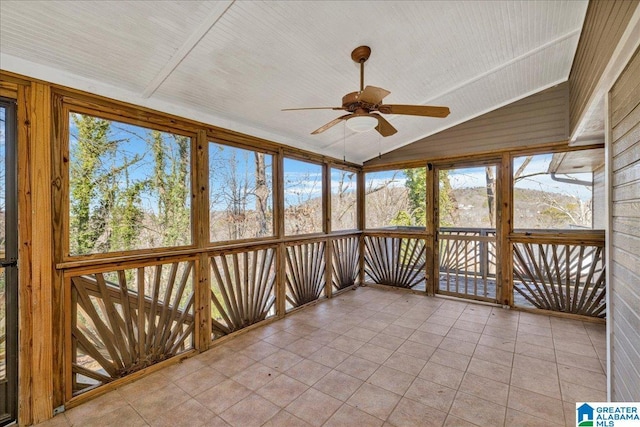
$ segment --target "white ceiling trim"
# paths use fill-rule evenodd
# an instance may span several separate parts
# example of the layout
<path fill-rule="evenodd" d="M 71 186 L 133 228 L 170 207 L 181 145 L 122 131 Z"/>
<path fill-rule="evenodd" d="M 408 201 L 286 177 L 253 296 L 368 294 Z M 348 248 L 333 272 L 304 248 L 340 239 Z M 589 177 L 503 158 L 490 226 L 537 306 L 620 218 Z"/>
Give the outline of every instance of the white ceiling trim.
<path fill-rule="evenodd" d="M 229 9 L 234 4 L 235 0 L 229 1 L 220 1 L 216 3 L 216 7 L 200 24 L 183 44 L 174 54 L 158 74 L 148 85 L 143 92 L 143 98 L 149 98 L 171 74 L 179 65 L 184 59 L 202 39 Z"/>

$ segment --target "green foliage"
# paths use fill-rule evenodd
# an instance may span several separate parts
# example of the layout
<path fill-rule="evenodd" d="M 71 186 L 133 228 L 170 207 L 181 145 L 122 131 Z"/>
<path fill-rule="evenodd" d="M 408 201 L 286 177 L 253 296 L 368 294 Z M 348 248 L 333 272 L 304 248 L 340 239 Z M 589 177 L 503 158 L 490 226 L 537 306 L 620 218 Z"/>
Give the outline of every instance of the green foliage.
<path fill-rule="evenodd" d="M 426 168 L 404 169 L 406 178 L 405 185 L 408 191 L 409 204 L 410 208 L 409 212 L 400 211 L 391 224 L 402 226 L 408 226 L 413 225 L 422 226 L 426 226 Z M 440 225 L 445 226 L 453 225 L 454 221 L 455 208 L 455 200 L 449 178 L 448 171 L 440 171 L 439 180 L 439 203 Z"/>
<path fill-rule="evenodd" d="M 406 178 L 405 186 L 408 190 L 409 204 L 411 210 L 409 214 L 411 218 L 412 225 L 425 226 L 426 224 L 426 168 L 421 168 L 405 169 L 404 171 Z"/>
<path fill-rule="evenodd" d="M 158 131 L 130 128 L 115 133 L 112 128 L 114 124 L 107 120 L 82 114 L 71 114 L 77 132 L 75 143 L 71 143 L 70 182 L 70 253 L 78 255 L 130 250 L 149 247 L 182 245 L 190 243 L 190 211 L 188 206 L 190 190 L 189 168 L 190 138 L 177 135 L 169 136 Z M 129 138 L 118 139 L 113 135 L 127 135 L 127 132 L 142 141 L 146 140 L 153 157 L 150 167 L 147 155 L 138 153 L 132 155 L 127 150 L 132 142 Z M 143 204 L 143 197 L 146 193 L 157 202 L 157 210 L 149 211 Z M 170 137 L 174 138 L 174 145 L 165 140 Z M 141 135 L 134 133 L 139 129 L 145 133 Z M 155 235 L 161 236 L 161 241 L 156 241 Z"/>
<path fill-rule="evenodd" d="M 457 208 L 456 206 L 456 202 L 450 182 L 449 177 L 449 171 L 440 171 L 439 178 L 439 206 L 440 226 L 451 226 L 455 225 L 456 213 Z"/>
<path fill-rule="evenodd" d="M 77 161 L 71 163 L 71 178 L 70 182 L 71 204 L 70 210 L 71 222 L 70 226 L 72 235 L 74 239 L 71 243 L 73 253 L 86 254 L 94 251 L 99 238 L 103 233 L 106 227 L 106 217 L 113 203 L 113 195 L 103 189 L 107 177 L 100 169 L 101 165 L 100 158 L 114 149 L 108 140 L 109 121 L 94 117 L 73 114 L 72 118 L 78 130 L 77 143 L 72 149 L 72 155 Z M 92 201 L 97 205 L 97 209 L 91 210 Z"/>
<path fill-rule="evenodd" d="M 173 136 L 177 149 L 177 153 L 172 153 L 161 132 L 157 131 L 152 131 L 149 136 L 148 143 L 154 156 L 154 168 L 153 183 L 158 195 L 158 207 L 157 220 L 159 228 L 163 231 L 162 236 L 162 246 L 176 246 L 190 243 L 190 211 L 187 205 L 189 190 L 189 138 L 177 135 Z M 167 161 L 169 161 L 169 167 L 167 172 Z"/>
<path fill-rule="evenodd" d="M 412 223 L 413 219 L 409 213 L 405 211 L 401 210 L 403 211 L 398 211 L 396 217 L 391 220 L 391 224 L 397 226 L 409 226 L 413 225 Z"/>

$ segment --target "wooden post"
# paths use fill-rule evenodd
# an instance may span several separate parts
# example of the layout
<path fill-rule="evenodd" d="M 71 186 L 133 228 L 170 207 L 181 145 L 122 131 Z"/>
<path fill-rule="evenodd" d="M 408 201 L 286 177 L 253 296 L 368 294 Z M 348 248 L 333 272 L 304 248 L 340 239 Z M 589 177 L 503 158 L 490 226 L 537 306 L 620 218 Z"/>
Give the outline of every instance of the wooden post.
<path fill-rule="evenodd" d="M 59 384 L 61 379 L 54 380 L 54 353 L 53 349 L 54 337 L 54 330 L 60 325 L 55 325 L 53 315 L 54 299 L 52 268 L 54 264 L 52 242 L 53 244 L 51 179 L 52 175 L 51 152 L 51 92 L 49 86 L 41 83 L 32 83 L 28 120 L 30 127 L 29 149 L 31 156 L 31 164 L 35 166 L 31 170 L 32 206 L 31 219 L 33 236 L 37 236 L 37 243 L 32 245 L 32 303 L 31 312 L 33 324 L 33 357 L 31 361 L 32 379 L 31 399 L 33 423 L 39 423 L 52 417 L 54 404 L 54 381 Z M 59 389 L 55 394 L 62 393 Z"/>
<path fill-rule="evenodd" d="M 65 226 L 65 218 L 68 218 L 69 194 L 69 182 L 63 177 L 67 176 L 69 146 L 68 142 L 69 128 L 69 114 L 62 104 L 62 100 L 60 96 L 51 97 L 51 92 L 48 97 L 51 119 L 47 126 L 47 132 L 50 138 L 49 149 L 49 157 L 51 163 L 49 181 L 51 210 L 47 219 L 52 230 L 53 258 L 54 263 L 62 262 L 65 256 L 69 253 L 68 228 L 68 219 Z M 68 291 L 65 287 L 63 271 L 48 267 L 52 275 L 51 289 L 52 311 L 52 325 L 53 397 L 53 408 L 65 404 L 67 393 L 64 389 L 69 386 L 65 381 L 65 371 L 71 371 L 70 341 L 71 336 L 66 333 L 71 330 L 66 328 L 69 319 L 65 318 L 69 312 L 70 299 L 65 295 Z"/>
<path fill-rule="evenodd" d="M 280 241 L 276 250 L 276 316 L 280 318 L 284 317 L 286 310 L 286 249 L 285 245 L 282 241 L 285 235 L 284 206 L 284 150 L 280 148 L 277 155 L 274 156 L 273 163 L 275 182 L 273 195 L 274 199 L 274 207 L 275 227 L 274 234 Z"/>
<path fill-rule="evenodd" d="M 323 162 L 323 183 L 322 187 L 323 203 L 323 233 L 328 234 L 332 233 L 331 200 L 331 168 L 328 162 Z M 332 295 L 332 276 L 333 248 L 331 237 L 328 237 L 325 242 L 325 270 L 324 274 L 325 278 L 324 295 L 329 299 Z"/>
<path fill-rule="evenodd" d="M 362 233 L 359 237 L 359 272 L 358 276 L 360 285 L 365 282 L 365 253 L 364 230 L 366 226 L 365 190 L 365 174 L 361 169 L 357 173 L 357 227 Z"/>
<path fill-rule="evenodd" d="M 192 237 L 198 248 L 205 248 L 208 244 L 210 235 L 209 212 L 209 193 L 208 172 L 209 164 L 208 160 L 209 142 L 205 130 L 200 130 L 192 141 L 192 156 L 191 165 L 192 189 L 193 213 L 192 217 L 194 233 Z M 211 286 L 209 260 L 206 252 L 201 252 L 195 265 L 194 274 L 195 326 L 196 324 L 194 342 L 195 348 L 201 352 L 209 348 L 211 341 Z"/>
<path fill-rule="evenodd" d="M 435 295 L 437 287 L 438 274 L 437 270 L 439 264 L 435 258 L 437 254 L 436 248 L 437 218 L 436 210 L 438 209 L 438 200 L 436 190 L 438 183 L 433 164 L 428 163 L 426 173 L 426 195 L 425 199 L 426 207 L 426 233 L 425 237 L 426 255 L 425 271 L 426 277 L 426 293 L 431 296 Z"/>
<path fill-rule="evenodd" d="M 500 303 L 504 305 L 513 306 L 513 280 L 512 276 L 513 266 L 513 259 L 510 235 L 512 231 L 513 201 L 513 187 L 512 158 L 508 153 L 504 153 L 499 167 L 500 171 L 497 186 L 497 201 L 496 205 L 500 207 L 496 213 L 497 217 L 496 256 L 497 263 L 496 270 L 498 288 L 496 297 Z"/>
<path fill-rule="evenodd" d="M 32 182 L 31 159 L 32 153 L 31 130 L 29 121 L 30 115 L 31 90 L 30 86 L 18 85 L 17 90 L 17 142 L 18 180 L 20 184 L 18 190 L 19 245 L 18 249 L 19 269 L 18 267 L 19 284 L 33 284 L 32 275 L 32 250 L 33 246 L 32 237 Z M 33 353 L 32 344 L 33 340 L 32 293 L 32 286 L 20 285 L 19 290 L 19 335 L 18 364 L 20 384 L 18 391 L 19 396 L 18 417 L 19 426 L 32 424 L 32 369 Z"/>

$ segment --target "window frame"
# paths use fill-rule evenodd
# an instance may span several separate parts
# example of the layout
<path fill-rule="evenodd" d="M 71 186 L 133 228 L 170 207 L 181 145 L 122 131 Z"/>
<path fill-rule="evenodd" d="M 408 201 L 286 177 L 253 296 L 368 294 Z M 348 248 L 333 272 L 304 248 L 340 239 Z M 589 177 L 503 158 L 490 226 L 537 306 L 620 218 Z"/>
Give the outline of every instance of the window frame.
<path fill-rule="evenodd" d="M 326 214 L 326 204 L 328 200 L 326 185 L 326 163 L 308 158 L 303 156 L 298 156 L 292 153 L 284 152 L 281 159 L 281 163 L 282 167 L 280 172 L 282 185 L 280 189 L 282 223 L 281 238 L 289 240 L 299 238 L 300 236 L 309 237 L 321 236 L 326 234 L 326 225 L 327 221 Z M 321 186 L 321 220 L 320 231 L 315 231 L 310 233 L 296 234 L 287 234 L 286 211 L 287 207 L 285 193 L 286 179 L 286 173 L 285 164 L 287 159 L 299 162 L 320 166 L 321 176 L 320 180 Z"/>
<path fill-rule="evenodd" d="M 329 163 L 327 168 L 329 187 L 327 192 L 329 207 L 327 214 L 329 215 L 329 233 L 342 233 L 359 231 L 358 224 L 358 217 L 360 209 L 358 193 L 360 192 L 358 175 L 360 171 L 351 167 L 334 163 Z M 355 196 L 356 202 L 354 206 L 355 212 L 355 223 L 353 228 L 337 229 L 334 227 L 333 220 L 333 208 L 332 175 L 334 169 L 341 171 L 347 171 L 353 173 L 355 176 Z"/>
<path fill-rule="evenodd" d="M 206 239 L 207 246 L 212 247 L 225 246 L 250 242 L 263 243 L 273 241 L 278 238 L 277 231 L 277 215 L 280 210 L 279 203 L 279 197 L 277 187 L 278 177 L 277 177 L 279 153 L 275 150 L 271 150 L 266 148 L 258 148 L 254 146 L 231 142 L 223 139 L 208 137 L 207 140 L 206 159 L 206 208 L 207 222 Z M 211 192 L 210 183 L 210 171 L 209 167 L 210 161 L 210 156 L 209 156 L 211 144 L 216 144 L 238 149 L 272 155 L 271 192 L 272 206 L 273 216 L 271 220 L 272 229 L 270 236 L 257 237 L 232 240 L 211 240 L 211 226 L 210 221 L 211 213 L 210 196 Z"/>
<path fill-rule="evenodd" d="M 427 215 L 425 226 L 393 226 L 393 225 L 378 227 L 372 227 L 368 224 L 367 199 L 367 179 L 368 175 L 380 173 L 385 173 L 397 171 L 401 172 L 405 169 L 416 169 L 425 168 L 428 174 L 429 168 L 427 162 L 423 164 L 413 164 L 402 167 L 377 168 L 363 171 L 364 175 L 363 179 L 364 187 L 362 190 L 363 196 L 363 202 L 364 206 L 361 208 L 364 210 L 363 217 L 363 231 L 370 232 L 379 232 L 413 234 L 425 234 L 428 229 L 428 217 Z M 427 207 L 427 201 L 428 189 L 427 189 L 424 202 L 425 210 Z M 428 180 L 424 185 L 429 186 Z"/>
<path fill-rule="evenodd" d="M 181 252 L 198 247 L 198 234 L 194 223 L 197 213 L 197 209 L 194 205 L 195 184 L 197 179 L 197 172 L 196 163 L 198 134 L 178 126 L 168 126 L 147 115 L 130 115 L 125 112 L 106 106 L 93 104 L 86 106 L 80 101 L 63 97 L 62 105 L 59 109 L 58 128 L 61 133 L 56 135 L 60 140 L 62 162 L 60 182 L 54 183 L 62 192 L 60 211 L 61 215 L 63 237 L 61 263 L 89 260 L 111 259 L 126 256 L 139 256 L 168 252 Z M 120 251 L 112 251 L 103 253 L 75 254 L 70 254 L 71 232 L 71 211 L 70 176 L 71 160 L 70 143 L 71 139 L 70 126 L 71 114 L 80 114 L 140 127 L 155 131 L 170 133 L 189 138 L 189 168 L 190 222 L 191 244 L 179 246 L 162 246 Z M 147 118 L 147 120 L 140 119 L 141 116 Z"/>

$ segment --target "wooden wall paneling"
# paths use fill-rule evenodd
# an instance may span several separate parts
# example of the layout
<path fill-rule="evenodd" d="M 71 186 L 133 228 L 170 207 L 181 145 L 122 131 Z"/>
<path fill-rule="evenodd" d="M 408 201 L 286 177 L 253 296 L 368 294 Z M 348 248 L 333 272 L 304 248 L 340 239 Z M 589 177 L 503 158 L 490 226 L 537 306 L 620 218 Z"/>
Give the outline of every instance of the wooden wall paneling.
<path fill-rule="evenodd" d="M 54 318 L 54 307 L 59 309 L 54 300 L 55 296 L 52 269 L 54 262 L 52 244 L 53 240 L 52 219 L 51 170 L 51 93 L 49 85 L 34 83 L 31 87 L 31 97 L 29 105 L 30 141 L 30 149 L 32 164 L 38 166 L 31 169 L 32 197 L 32 209 L 31 216 L 33 236 L 37 236 L 38 242 L 32 246 L 32 301 L 31 314 L 33 318 L 33 358 L 31 362 L 32 376 L 32 422 L 37 423 L 51 418 L 55 402 L 59 399 L 60 390 L 54 390 L 54 384 L 60 384 L 60 380 L 53 377 L 59 374 L 58 367 L 54 373 L 54 363 L 57 359 L 53 347 L 58 334 L 53 332 L 55 328 L 54 319 L 62 313 L 58 313 Z"/>
<path fill-rule="evenodd" d="M 29 120 L 31 116 L 31 87 L 20 84 L 17 88 L 17 138 L 18 148 L 17 152 L 18 162 L 18 233 L 19 241 L 18 252 L 19 266 L 18 271 L 19 279 L 19 362 L 18 366 L 20 383 L 19 388 L 18 422 L 22 425 L 28 425 L 32 423 L 33 351 L 33 285 L 32 269 L 34 261 L 32 255 L 33 243 L 32 224 L 33 220 L 32 213 L 32 155 L 31 128 Z"/>
<path fill-rule="evenodd" d="M 497 197 L 496 204 L 497 208 L 496 217 L 496 271 L 496 281 L 498 288 L 496 291 L 496 296 L 499 303 L 508 306 L 513 306 L 513 279 L 512 275 L 513 265 L 512 245 L 509 238 L 512 231 L 513 223 L 513 186 L 512 157 L 508 154 L 503 154 L 501 162 L 498 165 L 498 176 L 496 193 Z"/>
<path fill-rule="evenodd" d="M 610 371 L 611 399 L 615 401 L 640 401 L 640 356 L 637 345 L 640 339 L 640 256 L 640 155 L 640 98 L 628 94 L 637 93 L 640 83 L 640 49 L 636 49 L 635 53 L 609 92 L 608 130 L 611 154 L 608 158 L 610 207 L 609 262 L 609 301 L 611 305 L 608 309 L 611 334 L 610 355 Z"/>
<path fill-rule="evenodd" d="M 570 131 L 572 135 L 591 103 L 591 98 L 635 10 L 638 6 L 638 0 L 627 0 L 625 1 L 590 1 L 585 18 L 582 31 L 574 59 L 569 77 L 570 95 Z"/>
<path fill-rule="evenodd" d="M 431 160 L 457 156 L 464 157 L 475 156 L 528 147 L 568 140 L 568 119 L 569 95 L 568 84 L 565 83 L 530 96 L 440 132 L 417 141 L 365 162 L 365 168 L 376 165 L 384 165 L 400 162 L 410 162 L 416 159 Z"/>
<path fill-rule="evenodd" d="M 606 202 L 605 189 L 605 168 L 603 166 L 593 171 L 593 188 L 592 201 L 593 205 L 592 212 L 592 227 L 595 229 L 605 229 L 607 221 L 605 207 Z"/>
<path fill-rule="evenodd" d="M 210 239 L 209 208 L 209 165 L 208 157 L 209 149 L 209 142 L 205 130 L 199 130 L 195 138 L 192 138 L 192 159 L 191 163 L 192 187 L 192 202 L 194 214 L 192 218 L 195 230 L 193 240 L 198 248 L 207 247 Z M 212 335 L 211 312 L 211 286 L 209 260 L 207 254 L 203 252 L 199 255 L 195 265 L 194 291 L 195 307 L 195 327 L 194 347 L 201 352 L 207 350 L 210 346 Z"/>

